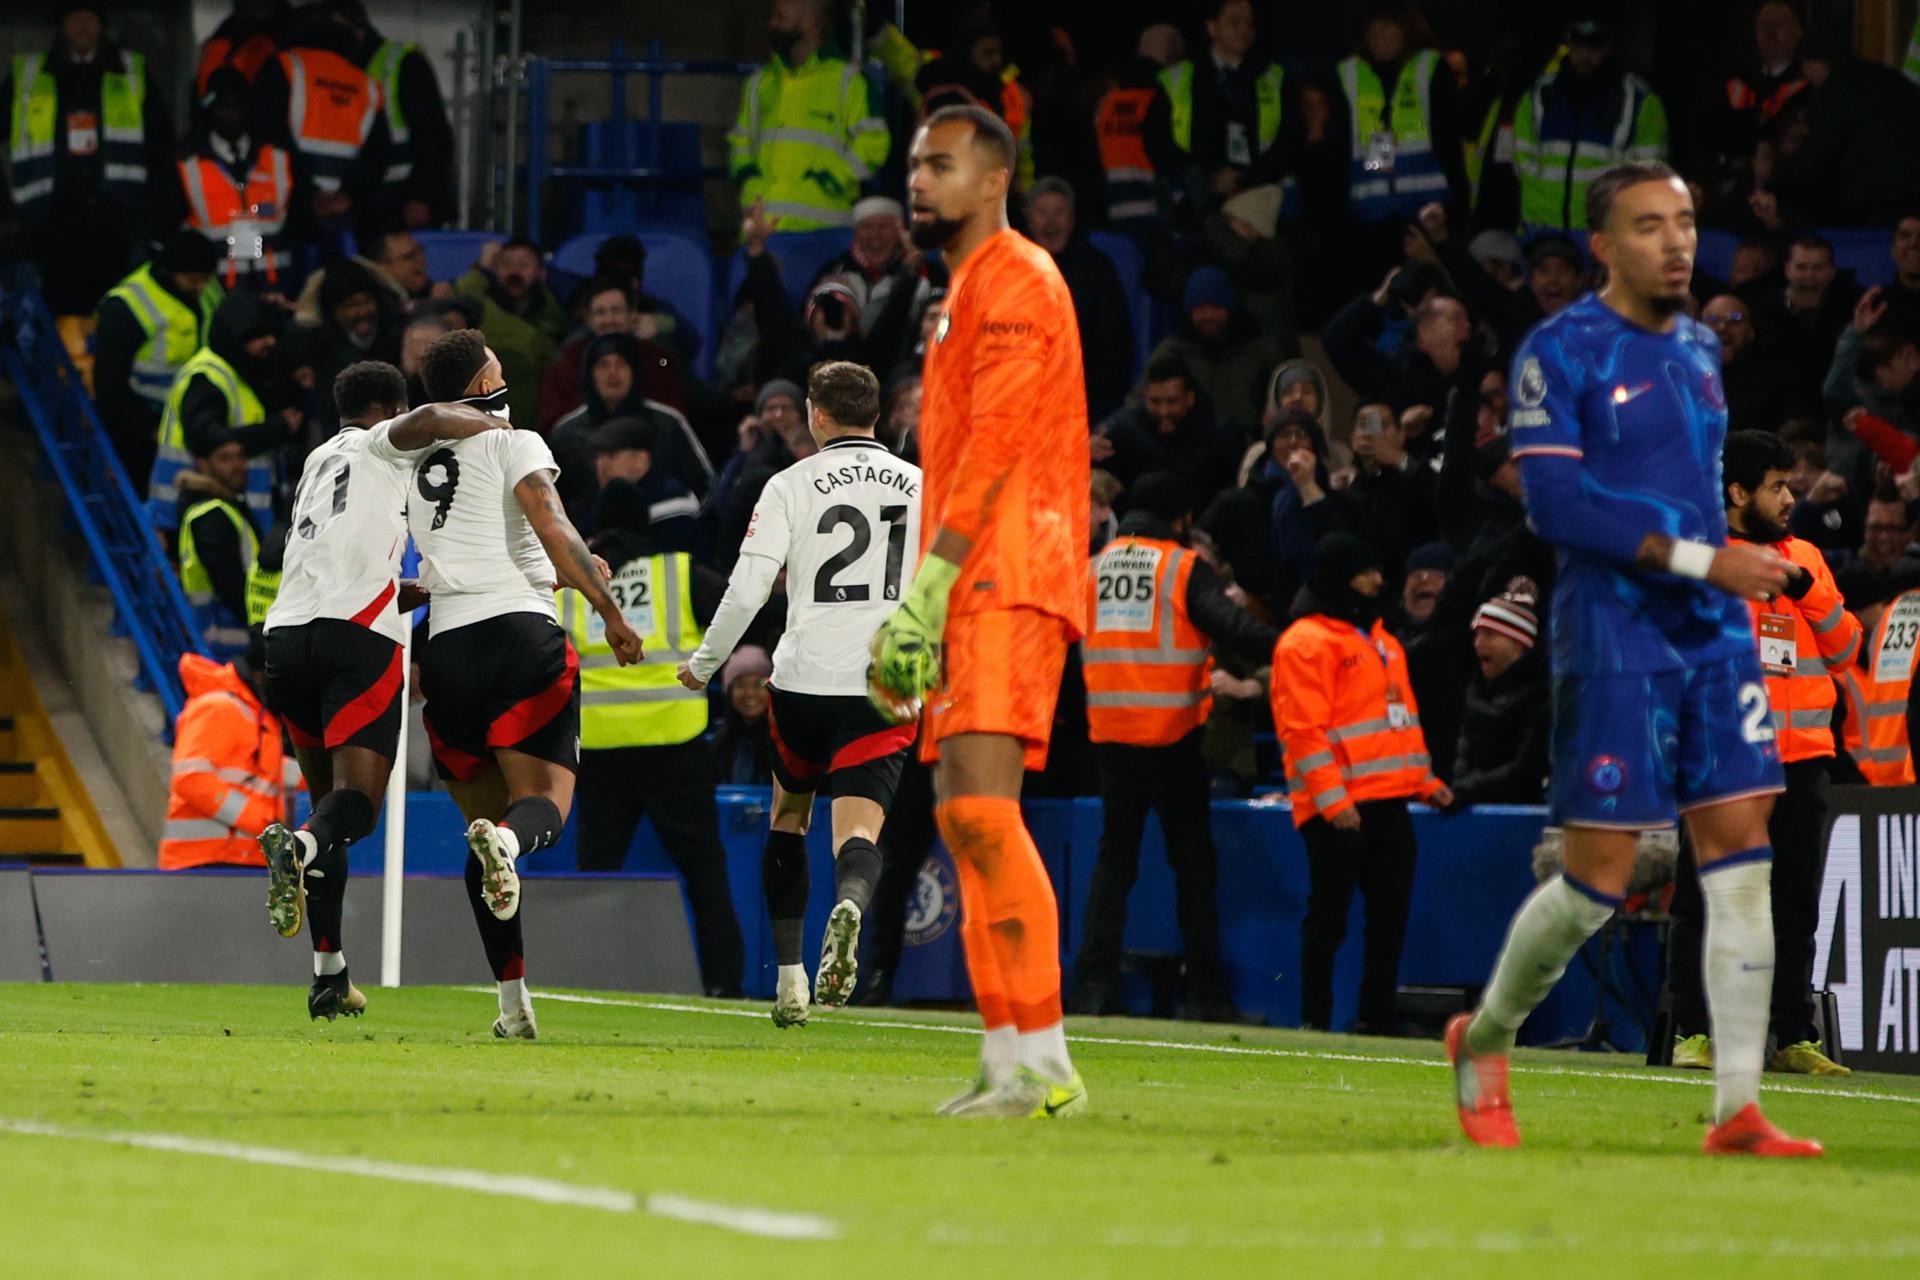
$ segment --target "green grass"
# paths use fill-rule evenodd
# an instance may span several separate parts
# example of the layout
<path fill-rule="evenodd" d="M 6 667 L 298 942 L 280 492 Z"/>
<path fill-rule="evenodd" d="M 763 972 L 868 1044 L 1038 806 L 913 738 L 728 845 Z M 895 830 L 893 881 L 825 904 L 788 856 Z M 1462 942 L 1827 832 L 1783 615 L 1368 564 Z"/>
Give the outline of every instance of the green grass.
<path fill-rule="evenodd" d="M 0 1130 L 0 1268 L 18 1277 L 502 1276 L 798 1277 L 1401 1276 L 1639 1276 L 1666 1267 L 1690 1276 L 1920 1275 L 1920 1080 L 1862 1076 L 1765 1100 L 1782 1127 L 1823 1138 L 1832 1154 L 1824 1162 L 1710 1161 L 1696 1154 L 1710 1091 L 1618 1058 L 1523 1054 L 1514 1084 L 1526 1145 L 1518 1153 L 1467 1150 L 1458 1138 L 1437 1045 L 1115 1020 L 1073 1023 L 1076 1057 L 1093 1094 L 1090 1113 L 1064 1122 L 957 1122 L 929 1114 L 970 1076 L 976 1041 L 919 1028 L 969 1025 L 961 1016 L 854 1011 L 785 1033 L 729 1004 L 542 1003 L 540 1043 L 492 1042 L 490 994 L 444 989 L 372 990 L 367 1018 L 310 1025 L 299 988 L 0 986 L 0 1122 L 187 1136 L 294 1151 L 542 1177 L 573 1184 L 818 1215 L 838 1226 L 833 1241 L 777 1241 L 663 1217 Z M 1263 1052 L 1196 1052 L 1129 1038 Z"/>

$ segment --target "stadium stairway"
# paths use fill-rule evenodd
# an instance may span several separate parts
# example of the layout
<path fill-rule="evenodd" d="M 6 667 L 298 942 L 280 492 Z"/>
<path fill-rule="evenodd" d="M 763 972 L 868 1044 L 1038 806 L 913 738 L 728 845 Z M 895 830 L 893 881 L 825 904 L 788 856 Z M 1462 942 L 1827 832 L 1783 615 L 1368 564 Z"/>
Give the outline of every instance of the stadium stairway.
<path fill-rule="evenodd" d="M 0 383 L 0 717 L 11 718 L 11 732 L 0 735 L 0 858 L 81 862 L 91 866 L 153 866 L 167 801 L 170 755 L 162 734 L 166 719 L 159 698 L 136 687 L 137 660 L 127 639 L 113 633 L 113 611 L 105 590 L 85 573 L 85 557 L 65 520 L 57 486 L 45 478 L 36 441 L 20 427 L 19 405 Z"/>

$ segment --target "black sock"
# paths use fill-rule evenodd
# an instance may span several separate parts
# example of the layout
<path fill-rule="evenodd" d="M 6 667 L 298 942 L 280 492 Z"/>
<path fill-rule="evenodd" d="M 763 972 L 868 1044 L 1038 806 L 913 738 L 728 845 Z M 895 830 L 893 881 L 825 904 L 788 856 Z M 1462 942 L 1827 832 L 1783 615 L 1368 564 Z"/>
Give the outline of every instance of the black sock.
<path fill-rule="evenodd" d="M 804 835 L 770 830 L 763 849 L 762 864 L 763 887 L 771 921 L 777 964 L 785 966 L 802 964 L 802 935 L 809 891 L 809 878 Z"/>
<path fill-rule="evenodd" d="M 529 796 L 512 804 L 498 826 L 514 831 L 519 843 L 519 857 L 556 843 L 565 822 L 556 805 L 544 796 Z"/>
<path fill-rule="evenodd" d="M 320 852 L 349 845 L 371 833 L 376 820 L 374 806 L 368 797 L 360 791 L 347 788 L 336 788 L 316 803 L 305 827 L 313 836 Z"/>
<path fill-rule="evenodd" d="M 478 858 L 470 852 L 465 865 L 465 881 L 470 902 L 489 965 L 497 982 L 523 978 L 524 970 L 521 920 L 525 902 L 512 918 L 502 921 L 494 916 L 486 903 L 482 889 L 483 872 Z"/>
<path fill-rule="evenodd" d="M 836 856 L 836 901 L 851 900 L 864 916 L 867 912 L 882 868 L 882 860 L 877 847 L 872 840 L 856 836 L 843 841 Z"/>

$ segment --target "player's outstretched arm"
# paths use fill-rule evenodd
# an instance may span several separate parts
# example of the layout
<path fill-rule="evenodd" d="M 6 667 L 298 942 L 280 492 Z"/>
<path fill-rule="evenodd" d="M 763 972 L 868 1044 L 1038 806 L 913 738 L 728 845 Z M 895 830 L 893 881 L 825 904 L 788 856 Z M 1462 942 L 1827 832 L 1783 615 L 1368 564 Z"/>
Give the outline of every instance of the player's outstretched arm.
<path fill-rule="evenodd" d="M 683 685 L 691 689 L 703 689 L 725 663 L 770 596 L 782 563 L 768 556 L 748 553 L 739 557 L 730 576 L 726 590 L 698 649 L 678 670 L 677 675 Z"/>
<path fill-rule="evenodd" d="M 530 473 L 516 484 L 514 492 L 563 585 L 578 591 L 596 611 L 605 623 L 607 640 L 622 667 L 643 660 L 642 642 L 626 621 L 608 590 L 595 558 L 569 520 L 552 481 L 553 473 L 544 469 Z"/>
<path fill-rule="evenodd" d="M 466 438 L 490 429 L 505 429 L 509 424 L 504 420 L 468 405 L 451 403 L 437 403 L 418 407 L 392 420 L 388 430 L 389 440 L 396 449 L 407 451 L 420 449 L 436 442 Z"/>

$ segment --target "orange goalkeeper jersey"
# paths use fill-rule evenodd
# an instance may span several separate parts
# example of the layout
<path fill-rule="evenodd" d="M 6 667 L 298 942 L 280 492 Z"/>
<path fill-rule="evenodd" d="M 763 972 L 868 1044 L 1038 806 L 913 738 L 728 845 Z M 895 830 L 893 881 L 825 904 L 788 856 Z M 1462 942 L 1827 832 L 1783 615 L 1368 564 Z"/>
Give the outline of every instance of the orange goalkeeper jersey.
<path fill-rule="evenodd" d="M 971 539 L 973 546 L 951 595 L 952 615 L 1028 607 L 1062 619 L 1076 639 L 1085 626 L 1090 470 L 1088 420 L 1076 313 L 1066 285 L 1049 253 L 1012 230 L 1000 231 L 975 250 L 955 273 L 925 362 L 919 460 L 924 474 L 922 551 L 943 526 Z"/>

